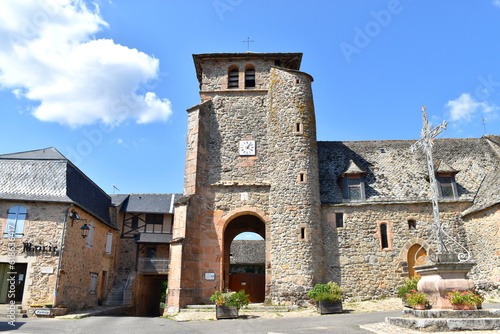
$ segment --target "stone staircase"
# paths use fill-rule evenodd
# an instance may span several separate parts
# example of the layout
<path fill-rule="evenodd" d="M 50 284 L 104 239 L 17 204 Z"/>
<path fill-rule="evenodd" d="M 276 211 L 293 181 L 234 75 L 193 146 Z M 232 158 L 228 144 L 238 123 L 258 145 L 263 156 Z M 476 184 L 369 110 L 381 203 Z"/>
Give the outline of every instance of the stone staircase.
<path fill-rule="evenodd" d="M 115 283 L 113 287 L 109 293 L 106 300 L 105 305 L 112 306 L 126 305 L 130 305 L 132 301 L 132 290 L 133 282 L 135 278 L 135 274 L 136 273 L 132 272 L 127 275 L 122 274 L 117 276 Z"/>
<path fill-rule="evenodd" d="M 242 308 L 242 310 L 258 312 L 288 312 L 297 307 L 291 306 L 268 306 L 261 303 L 252 303 L 246 307 Z M 184 308 L 180 309 L 180 312 L 215 312 L 216 310 L 215 305 L 186 305 Z"/>
<path fill-rule="evenodd" d="M 27 311 L 23 309 L 21 305 L 20 304 L 16 304 L 12 310 L 12 308 L 10 304 L 0 304 L 0 319 L 3 319 L 8 318 L 12 315 L 12 311 L 14 310 L 14 314 L 15 318 L 26 318 L 27 316 Z"/>
<path fill-rule="evenodd" d="M 386 318 L 386 323 L 402 327 L 430 332 L 458 331 L 471 330 L 500 330 L 500 309 L 460 310 L 462 311 L 450 310 L 418 310 L 404 309 L 402 317 L 390 317 Z"/>

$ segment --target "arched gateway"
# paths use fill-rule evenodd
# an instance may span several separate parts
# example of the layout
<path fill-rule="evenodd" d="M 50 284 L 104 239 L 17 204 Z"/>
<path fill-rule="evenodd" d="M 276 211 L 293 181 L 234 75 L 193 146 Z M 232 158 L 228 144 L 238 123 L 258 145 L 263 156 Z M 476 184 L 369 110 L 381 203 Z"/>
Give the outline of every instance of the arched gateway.
<path fill-rule="evenodd" d="M 237 217 L 228 222 L 225 228 L 224 233 L 223 273 L 224 281 L 223 287 L 234 291 L 245 290 L 246 293 L 250 295 L 250 302 L 264 302 L 265 296 L 265 273 L 244 270 L 241 272 L 232 274 L 231 269 L 231 259 L 235 254 L 231 254 L 231 246 L 236 236 L 244 232 L 252 232 L 257 234 L 265 240 L 265 222 L 258 217 L 250 214 L 246 214 Z M 254 249 L 246 249 L 251 253 L 244 256 L 251 258 L 257 257 L 257 253 L 262 250 Z M 257 246 L 266 248 L 260 242 Z"/>

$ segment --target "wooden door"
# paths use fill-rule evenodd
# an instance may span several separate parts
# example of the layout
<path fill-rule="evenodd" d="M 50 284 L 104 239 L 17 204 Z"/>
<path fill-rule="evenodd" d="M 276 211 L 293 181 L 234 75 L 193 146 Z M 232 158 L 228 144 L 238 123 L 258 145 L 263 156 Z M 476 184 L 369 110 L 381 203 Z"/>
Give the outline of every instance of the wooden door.
<path fill-rule="evenodd" d="M 415 277 L 420 277 L 420 275 L 419 274 L 415 272 L 414 267 L 425 263 L 425 259 L 427 255 L 426 250 L 419 245 L 420 244 L 413 244 L 408 251 L 407 259 L 409 276 L 410 278 Z"/>
<path fill-rule="evenodd" d="M 259 303 L 264 302 L 265 298 L 265 274 L 247 273 L 240 273 L 236 274 L 230 275 L 229 280 L 229 290 L 238 292 L 236 291 L 244 290 L 246 294 L 250 294 L 250 302 L 255 303 Z"/>

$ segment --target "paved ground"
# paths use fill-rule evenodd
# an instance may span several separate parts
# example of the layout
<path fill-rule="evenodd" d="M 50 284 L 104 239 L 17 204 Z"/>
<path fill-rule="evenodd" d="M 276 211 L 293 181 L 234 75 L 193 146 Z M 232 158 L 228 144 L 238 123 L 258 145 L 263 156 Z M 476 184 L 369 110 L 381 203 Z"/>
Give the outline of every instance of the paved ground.
<path fill-rule="evenodd" d="M 356 303 L 344 303 L 345 314 L 320 316 L 311 308 L 288 312 L 251 312 L 242 310 L 240 319 L 233 320 L 209 321 L 215 319 L 215 312 L 181 313 L 171 319 L 153 318 L 93 316 L 86 318 L 103 308 L 67 315 L 65 320 L 59 318 L 53 319 L 18 319 L 19 323 L 15 330 L 10 326 L 5 326 L 0 320 L 0 332 L 24 334 L 63 333 L 77 334 L 82 333 L 104 333 L 108 334 L 145 333 L 165 333 L 188 334 L 202 333 L 206 334 L 235 333 L 291 334 L 300 333 L 340 333 L 345 334 L 368 333 L 386 334 L 390 333 L 403 334 L 422 334 L 423 332 L 401 328 L 383 322 L 386 316 L 399 316 L 402 306 L 400 299 L 393 298 L 377 301 L 368 301 Z M 500 331 L 465 331 L 459 333 L 496 334 Z M 485 307 L 500 308 L 500 304 L 493 305 L 485 304 Z M 457 334 L 457 332 L 446 332 L 446 334 Z M 74 318 L 84 318 L 79 321 Z"/>

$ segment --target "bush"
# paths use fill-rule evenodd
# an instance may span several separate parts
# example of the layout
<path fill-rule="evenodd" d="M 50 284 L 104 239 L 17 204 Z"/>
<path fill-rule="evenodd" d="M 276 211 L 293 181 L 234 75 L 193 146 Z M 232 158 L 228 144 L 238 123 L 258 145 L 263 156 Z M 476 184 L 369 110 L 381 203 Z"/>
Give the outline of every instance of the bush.
<path fill-rule="evenodd" d="M 328 282 L 327 284 L 316 284 L 308 293 L 308 297 L 315 301 L 328 301 L 333 302 L 341 300 L 342 296 L 342 290 L 340 286 L 336 283 L 332 282 Z"/>
<path fill-rule="evenodd" d="M 218 306 L 235 306 L 238 310 L 242 307 L 248 305 L 250 296 L 246 294 L 244 290 L 240 290 L 239 292 L 229 292 L 223 293 L 219 291 L 214 292 L 214 294 L 209 299 Z"/>
<path fill-rule="evenodd" d="M 412 291 L 413 290 L 417 291 L 417 285 L 420 279 L 420 277 L 412 277 L 414 278 L 409 278 L 405 280 L 403 285 L 402 286 L 398 288 L 397 293 L 398 297 L 402 299 L 405 299 L 406 295 Z"/>

